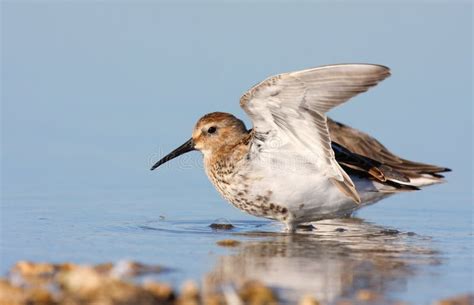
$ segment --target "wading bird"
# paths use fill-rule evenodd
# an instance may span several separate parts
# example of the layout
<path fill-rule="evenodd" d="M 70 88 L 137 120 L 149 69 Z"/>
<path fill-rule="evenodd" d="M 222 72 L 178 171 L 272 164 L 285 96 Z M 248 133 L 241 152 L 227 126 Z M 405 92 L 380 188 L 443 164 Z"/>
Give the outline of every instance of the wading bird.
<path fill-rule="evenodd" d="M 327 218 L 335 218 L 349 215 L 358 208 L 375 202 L 394 193 L 417 190 L 421 187 L 443 181 L 440 172 L 447 172 L 448 168 L 405 160 L 393 154 L 378 141 L 367 134 L 332 120 L 326 116 L 327 112 L 358 94 L 366 91 L 390 75 L 389 68 L 380 65 L 364 64 L 340 64 L 320 67 L 273 76 L 254 86 L 241 97 L 240 104 L 252 120 L 253 128 L 248 130 L 242 121 L 231 114 L 219 112 L 209 113 L 198 120 L 192 133 L 192 138 L 153 165 L 152 170 L 181 154 L 198 149 L 203 155 L 206 174 L 223 197 L 236 207 L 252 215 L 285 222 L 288 231 L 294 231 L 297 225 Z"/>

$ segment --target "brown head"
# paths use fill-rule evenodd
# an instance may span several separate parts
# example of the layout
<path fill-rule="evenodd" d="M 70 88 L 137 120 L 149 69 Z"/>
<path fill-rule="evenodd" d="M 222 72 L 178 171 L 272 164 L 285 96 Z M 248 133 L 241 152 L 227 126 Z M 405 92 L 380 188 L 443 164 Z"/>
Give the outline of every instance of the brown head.
<path fill-rule="evenodd" d="M 247 134 L 247 130 L 243 122 L 231 114 L 220 112 L 214 112 L 205 115 L 198 120 L 193 130 L 192 138 L 176 149 L 164 157 L 152 166 L 151 171 L 168 161 L 192 150 L 200 150 L 204 155 L 204 157 L 208 157 L 222 148 L 229 145 L 234 145 L 240 141 Z"/>

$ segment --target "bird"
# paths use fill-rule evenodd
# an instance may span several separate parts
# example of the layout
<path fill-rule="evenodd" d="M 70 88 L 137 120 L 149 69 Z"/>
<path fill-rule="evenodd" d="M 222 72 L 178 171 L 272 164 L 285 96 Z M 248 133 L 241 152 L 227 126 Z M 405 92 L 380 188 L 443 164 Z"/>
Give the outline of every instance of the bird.
<path fill-rule="evenodd" d="M 223 112 L 212 112 L 201 117 L 195 125 L 190 139 L 154 164 L 151 170 L 185 153 L 195 150 L 202 152 L 205 172 L 212 183 L 221 195 L 235 207 L 249 214 L 270 219 L 284 223 L 286 231 L 294 233 L 299 226 L 325 219 L 348 217 L 360 208 L 374 203 L 393 194 L 418 190 L 422 187 L 443 182 L 443 172 L 449 172 L 450 168 L 406 160 L 392 153 L 378 140 L 366 133 L 329 118 L 327 112 L 377 84 L 391 75 L 389 68 L 383 65 L 354 63 L 329 65 L 271 76 L 255 85 L 241 96 L 240 105 L 252 121 L 252 128 L 248 130 L 243 121 L 231 114 Z"/>

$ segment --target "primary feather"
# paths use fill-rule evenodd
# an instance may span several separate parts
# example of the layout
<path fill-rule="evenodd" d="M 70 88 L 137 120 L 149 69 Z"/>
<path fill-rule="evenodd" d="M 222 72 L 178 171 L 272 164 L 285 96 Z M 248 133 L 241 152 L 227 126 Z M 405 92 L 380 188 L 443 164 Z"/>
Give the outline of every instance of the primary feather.
<path fill-rule="evenodd" d="M 327 122 L 326 112 L 348 100 L 352 97 L 367 90 L 390 75 L 388 68 L 380 65 L 358 64 L 342 64 L 315 68 L 273 76 L 256 85 L 243 95 L 240 101 L 241 106 L 251 118 L 253 123 L 255 132 L 269 135 L 282 145 L 291 143 L 296 155 L 301 155 L 311 161 L 319 170 L 330 178 L 347 194 L 357 202 L 361 201 L 352 181 L 336 160 L 332 147 Z M 274 149 L 267 147 L 262 147 L 261 150 Z"/>

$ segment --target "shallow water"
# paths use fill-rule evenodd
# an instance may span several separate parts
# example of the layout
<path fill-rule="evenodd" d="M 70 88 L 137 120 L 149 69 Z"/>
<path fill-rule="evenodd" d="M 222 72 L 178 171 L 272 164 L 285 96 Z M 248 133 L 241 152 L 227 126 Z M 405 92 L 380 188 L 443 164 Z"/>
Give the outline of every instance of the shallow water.
<path fill-rule="evenodd" d="M 172 282 L 177 288 L 185 279 L 193 279 L 200 282 L 204 290 L 208 291 L 242 283 L 250 279 L 257 279 L 276 289 L 282 301 L 291 302 L 308 293 L 329 304 L 341 299 L 354 297 L 360 289 L 369 289 L 381 295 L 380 305 L 399 299 L 414 304 L 428 304 L 439 298 L 473 291 L 472 255 L 473 251 L 470 205 L 453 203 L 448 207 L 440 198 L 426 204 L 411 202 L 422 193 L 391 198 L 386 202 L 361 210 L 355 218 L 316 222 L 313 230 L 302 229 L 295 235 L 283 233 L 283 227 L 278 223 L 251 218 L 231 210 L 229 214 L 236 217 L 228 220 L 212 216 L 228 214 L 219 209 L 206 212 L 198 207 L 206 200 L 183 195 L 166 199 L 170 203 L 164 207 L 145 199 L 122 198 L 97 200 L 94 196 L 83 196 L 78 202 L 64 195 L 31 197 L 17 196 L 6 197 L 2 204 L 1 271 L 4 275 L 16 260 L 93 263 L 130 259 L 164 266 L 170 269 L 158 276 L 158 280 Z M 215 230 L 208 226 L 214 222 L 234 224 L 232 230 Z M 241 242 L 233 247 L 218 246 L 217 241 L 231 239 Z M 169 215 L 163 216 L 155 212 L 160 210 Z M 185 196 L 190 202 L 182 201 Z M 224 207 L 224 202 L 216 202 Z M 206 218 L 206 213 L 213 218 Z"/>
<path fill-rule="evenodd" d="M 58 4 L 23 1 L 2 1 L 1 128 L 0 274 L 5 274 L 17 260 L 93 263 L 130 259 L 171 268 L 158 279 L 179 285 L 185 279 L 199 280 L 210 290 L 224 283 L 257 278 L 278 289 L 281 297 L 290 300 L 303 293 L 314 293 L 318 299 L 330 301 L 352 296 L 358 289 L 367 288 L 382 294 L 385 300 L 401 300 L 416 304 L 430 304 L 436 299 L 474 290 L 473 286 L 472 73 L 472 4 L 455 1 L 394 1 L 390 4 L 309 1 L 305 3 L 255 3 L 236 1 L 224 5 L 214 1 L 193 6 L 186 2 L 134 1 L 68 1 Z M 317 230 L 294 235 L 280 234 L 281 226 L 247 216 L 225 204 L 204 176 L 198 154 L 183 155 L 154 172 L 148 170 L 152 164 L 190 137 L 193 124 L 202 114 L 213 111 L 232 112 L 252 126 L 237 102 L 243 92 L 269 75 L 340 62 L 372 62 L 392 67 L 393 76 L 373 89 L 329 113 L 332 118 L 372 134 L 396 154 L 408 159 L 451 167 L 446 183 L 417 192 L 394 196 L 356 213 L 359 219 L 317 224 Z M 213 231 L 207 226 L 223 216 L 236 226 L 232 231 Z M 237 239 L 241 245 L 230 248 L 215 244 L 221 239 Z"/>

